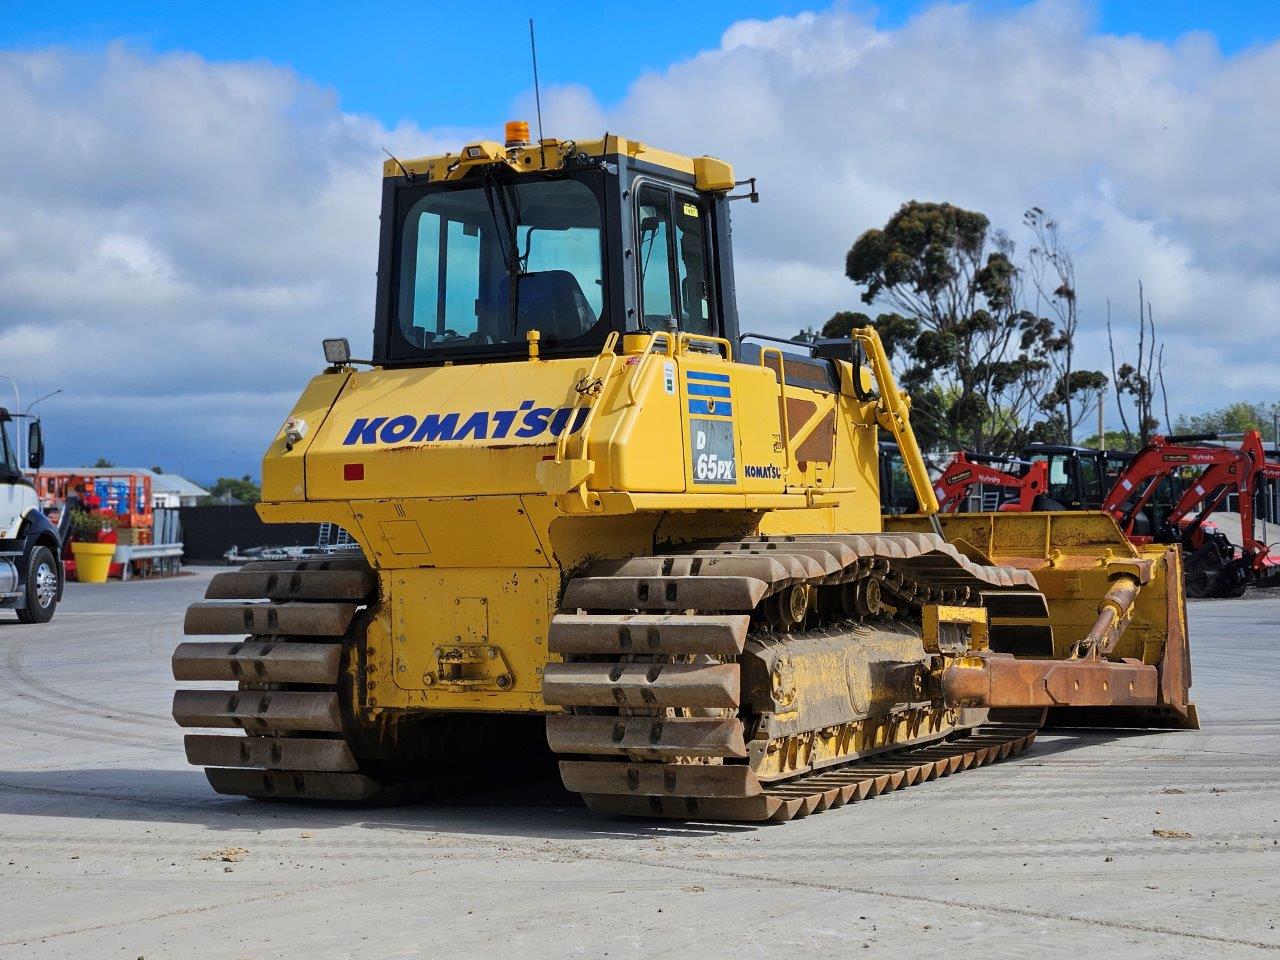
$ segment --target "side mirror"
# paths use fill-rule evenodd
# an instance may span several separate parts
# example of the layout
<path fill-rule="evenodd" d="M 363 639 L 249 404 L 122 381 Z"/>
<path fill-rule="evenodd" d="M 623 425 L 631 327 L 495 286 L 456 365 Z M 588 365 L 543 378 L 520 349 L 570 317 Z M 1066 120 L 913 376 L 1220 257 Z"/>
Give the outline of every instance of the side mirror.
<path fill-rule="evenodd" d="M 28 457 L 28 467 L 33 470 L 39 470 L 43 465 L 45 457 L 40 421 L 34 420 L 29 424 L 27 445 Z"/>

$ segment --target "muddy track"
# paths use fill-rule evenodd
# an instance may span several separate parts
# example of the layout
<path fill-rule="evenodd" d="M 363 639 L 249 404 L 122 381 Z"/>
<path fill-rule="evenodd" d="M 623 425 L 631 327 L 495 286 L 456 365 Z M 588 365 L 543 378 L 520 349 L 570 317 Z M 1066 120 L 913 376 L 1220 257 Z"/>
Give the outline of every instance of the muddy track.
<path fill-rule="evenodd" d="M 800 817 L 1006 758 L 1026 748 L 1033 740 L 1041 715 L 1008 716 L 979 726 L 928 701 L 916 677 L 887 708 L 858 710 L 854 679 L 847 690 L 818 692 L 832 663 L 865 663 L 863 672 L 917 670 L 911 662 L 867 659 L 883 646 L 922 663 L 926 657 L 917 630 L 925 604 L 986 605 L 996 625 L 1000 614 L 1044 621 L 1031 629 L 1031 643 L 1047 633 L 1047 611 L 1030 575 L 1021 570 L 975 564 L 937 536 L 917 534 L 878 535 L 786 537 L 685 545 L 678 553 L 601 562 L 567 585 L 560 615 L 553 619 L 548 648 L 566 661 L 546 667 L 543 690 L 546 701 L 569 709 L 548 719 L 548 741 L 562 756 L 561 779 L 594 810 L 615 814 L 715 821 L 780 821 Z M 807 682 L 787 683 L 796 662 L 812 664 Z"/>

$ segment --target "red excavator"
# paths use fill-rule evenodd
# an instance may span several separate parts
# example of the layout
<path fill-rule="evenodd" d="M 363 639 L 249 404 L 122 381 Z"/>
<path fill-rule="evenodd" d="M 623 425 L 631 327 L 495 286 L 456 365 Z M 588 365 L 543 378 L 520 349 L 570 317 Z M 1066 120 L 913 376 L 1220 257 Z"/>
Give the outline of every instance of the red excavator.
<path fill-rule="evenodd" d="M 1256 536 L 1255 494 L 1263 479 L 1280 479 L 1280 464 L 1267 462 L 1259 432 L 1247 431 L 1239 449 L 1210 443 L 1220 435 L 1157 436 L 1135 455 L 1045 444 L 1028 445 L 1021 458 L 984 457 L 962 451 L 955 455 L 935 485 L 942 510 L 956 513 L 978 484 L 1014 491 L 996 509 L 1013 511 L 1102 509 L 1111 513 L 1126 536 L 1136 543 L 1175 542 L 1182 543 L 1188 596 L 1238 596 L 1249 584 L 1270 585 L 1280 581 L 1280 559 L 1270 555 L 1268 543 Z M 1208 518 L 1234 492 L 1238 496 L 1243 542 L 1239 550 Z M 997 462 L 1014 469 L 1000 470 L 991 465 Z M 1200 472 L 1187 482 L 1187 470 Z"/>
<path fill-rule="evenodd" d="M 1211 434 L 1165 438 L 1158 436 L 1135 456 L 1103 501 L 1102 508 L 1113 515 L 1121 529 L 1133 542 L 1182 542 L 1184 567 L 1188 596 L 1239 596 L 1249 584 L 1272 585 L 1280 581 L 1280 558 L 1272 557 L 1268 543 L 1257 536 L 1256 493 L 1263 480 L 1280 478 L 1280 464 L 1267 462 L 1259 431 L 1253 430 L 1244 433 L 1239 449 L 1205 442 L 1219 439 L 1219 435 Z M 1153 526 L 1138 522 L 1164 479 L 1189 468 L 1200 470 L 1159 523 Z M 1235 492 L 1241 521 L 1241 544 L 1238 549 L 1208 518 Z"/>
<path fill-rule="evenodd" d="M 965 451 L 958 451 L 934 485 L 940 508 L 942 512 L 957 512 L 975 485 L 993 486 L 1012 491 L 1012 497 L 1007 497 L 997 506 L 998 510 L 1029 511 L 1037 509 L 1036 500 L 1046 491 L 1047 477 L 1046 463 L 1007 457 L 987 456 Z M 1004 467 L 1021 468 L 1019 473 L 1011 472 Z"/>

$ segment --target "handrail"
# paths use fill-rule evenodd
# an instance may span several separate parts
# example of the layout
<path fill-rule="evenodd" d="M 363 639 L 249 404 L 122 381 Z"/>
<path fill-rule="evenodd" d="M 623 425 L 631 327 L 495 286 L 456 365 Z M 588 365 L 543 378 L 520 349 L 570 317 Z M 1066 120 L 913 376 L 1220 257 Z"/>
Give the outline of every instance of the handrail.
<path fill-rule="evenodd" d="M 576 387 L 578 395 L 571 407 L 565 427 L 557 441 L 556 462 L 562 462 L 567 459 L 568 446 L 573 432 L 572 427 L 581 406 L 585 405 L 588 397 L 598 398 L 612 373 L 618 357 L 615 351 L 618 335 L 616 331 L 610 333 L 601 351 L 593 359 L 587 372 Z M 580 432 L 580 452 L 582 460 L 586 458 L 589 434 L 594 421 L 598 403 L 591 403 L 587 408 L 588 412 Z M 596 372 L 601 361 L 607 358 L 607 365 L 603 377 L 597 377 Z M 593 389 L 595 380 L 599 380 L 599 387 Z"/>
<path fill-rule="evenodd" d="M 682 353 L 687 352 L 688 345 L 692 342 L 701 342 L 711 344 L 724 350 L 724 359 L 731 362 L 733 357 L 733 349 L 731 341 L 725 338 L 681 332 L 677 335 L 678 341 L 678 351 Z"/>
<path fill-rule="evenodd" d="M 668 358 L 672 355 L 673 344 L 671 335 L 664 331 L 656 331 L 649 334 L 649 343 L 642 352 L 640 360 L 635 364 L 635 368 L 626 385 L 628 404 L 634 406 L 637 402 L 636 389 L 652 364 L 652 358 L 660 353 L 656 349 L 659 336 L 665 340 L 665 348 L 660 354 Z"/>
<path fill-rule="evenodd" d="M 882 342 L 876 330 L 869 326 L 851 330 L 851 338 L 863 346 L 879 389 L 878 405 L 880 410 L 877 420 L 892 433 L 897 442 L 915 494 L 920 513 L 927 516 L 939 513 L 939 504 L 909 419 L 909 402 L 897 386 Z"/>

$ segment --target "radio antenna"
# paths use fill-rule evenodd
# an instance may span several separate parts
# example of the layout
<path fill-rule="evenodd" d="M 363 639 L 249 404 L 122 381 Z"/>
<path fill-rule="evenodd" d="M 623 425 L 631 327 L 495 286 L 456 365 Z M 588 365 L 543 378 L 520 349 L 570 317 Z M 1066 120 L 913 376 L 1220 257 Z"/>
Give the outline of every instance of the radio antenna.
<path fill-rule="evenodd" d="M 535 89 L 535 98 L 541 163 L 544 168 L 546 164 L 545 155 L 545 147 L 543 143 L 543 132 L 540 95 L 534 27 L 534 20 L 530 17 L 529 28 L 534 85 Z"/>

